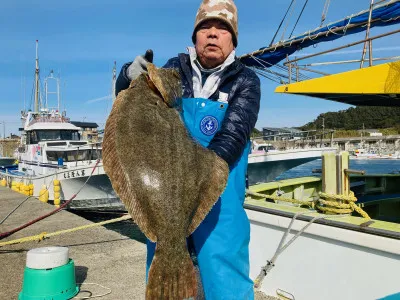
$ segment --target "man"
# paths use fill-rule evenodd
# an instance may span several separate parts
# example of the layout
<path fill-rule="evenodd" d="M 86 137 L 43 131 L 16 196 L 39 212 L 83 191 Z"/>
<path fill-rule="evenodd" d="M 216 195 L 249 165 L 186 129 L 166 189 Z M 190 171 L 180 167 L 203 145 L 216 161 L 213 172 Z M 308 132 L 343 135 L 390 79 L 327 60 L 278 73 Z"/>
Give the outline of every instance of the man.
<path fill-rule="evenodd" d="M 250 236 L 250 225 L 243 207 L 245 192 L 245 177 L 249 147 L 249 138 L 257 120 L 260 98 L 260 82 L 255 73 L 243 65 L 235 56 L 235 51 L 238 41 L 237 10 L 232 0 L 204 0 L 197 13 L 192 39 L 195 47 L 188 48 L 189 54 L 182 54 L 169 60 L 163 68 L 175 68 L 179 70 L 182 80 L 183 97 L 182 102 L 182 116 L 186 126 L 193 137 L 202 145 L 212 150 L 229 164 L 230 172 L 226 189 L 207 217 L 188 239 L 189 247 L 196 255 L 206 299 L 254 299 L 253 284 L 249 276 L 249 258 L 248 247 Z M 116 84 L 116 92 L 127 88 L 130 82 L 146 70 L 146 64 L 152 60 L 152 53 L 148 51 L 145 56 L 138 56 L 134 61 L 123 66 Z M 148 249 L 147 269 L 151 265 L 155 245 L 149 242 Z"/>

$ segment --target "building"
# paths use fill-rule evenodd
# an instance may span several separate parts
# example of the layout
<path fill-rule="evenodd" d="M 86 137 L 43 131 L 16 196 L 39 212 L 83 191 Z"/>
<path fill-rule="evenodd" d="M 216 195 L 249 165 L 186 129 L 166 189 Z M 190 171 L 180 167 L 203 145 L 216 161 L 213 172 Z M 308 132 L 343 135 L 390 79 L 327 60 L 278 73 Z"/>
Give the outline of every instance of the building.
<path fill-rule="evenodd" d="M 304 132 L 298 129 L 294 128 L 290 128 L 286 127 L 282 128 L 267 127 L 263 127 L 262 129 L 263 137 L 264 140 L 274 141 L 283 140 L 293 140 L 300 139 L 304 136 Z"/>
<path fill-rule="evenodd" d="M 81 129 L 80 131 L 81 139 L 94 143 L 98 142 L 98 129 L 97 131 L 98 126 L 97 123 L 91 122 L 87 122 L 71 121 L 72 124 L 80 128 Z"/>
<path fill-rule="evenodd" d="M 365 129 L 363 130 L 357 130 L 361 133 L 360 134 L 362 133 L 363 136 L 369 136 L 373 137 L 382 136 L 384 135 L 377 129 Z"/>

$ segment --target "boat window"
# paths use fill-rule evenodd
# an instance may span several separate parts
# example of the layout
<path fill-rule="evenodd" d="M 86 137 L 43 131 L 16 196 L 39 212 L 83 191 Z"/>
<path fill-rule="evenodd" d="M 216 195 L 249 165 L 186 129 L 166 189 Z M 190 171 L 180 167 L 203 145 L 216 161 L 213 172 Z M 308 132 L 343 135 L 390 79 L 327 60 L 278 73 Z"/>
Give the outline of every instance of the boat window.
<path fill-rule="evenodd" d="M 275 148 L 271 145 L 260 145 L 262 146 L 258 146 L 257 150 L 259 151 L 263 151 L 267 152 L 271 150 L 275 150 Z"/>
<path fill-rule="evenodd" d="M 77 146 L 82 145 L 86 145 L 87 143 L 87 141 L 83 141 L 81 142 L 70 142 L 70 145 L 79 145 Z"/>
<path fill-rule="evenodd" d="M 47 143 L 47 146 L 65 146 L 68 144 L 65 142 L 51 142 Z"/>
<path fill-rule="evenodd" d="M 64 152 L 62 151 L 46 151 L 48 161 L 58 161 L 58 158 L 63 158 L 63 159 L 65 162 L 64 157 Z"/>
<path fill-rule="evenodd" d="M 96 160 L 102 157 L 101 149 L 96 150 L 94 149 L 84 149 L 86 150 L 66 151 L 46 151 L 48 161 L 55 161 L 57 162 L 59 158 L 62 158 L 64 162 L 71 162 L 87 160 Z"/>
<path fill-rule="evenodd" d="M 77 140 L 77 142 L 80 138 L 78 131 L 70 130 L 36 130 L 28 132 L 28 140 L 29 144 L 36 144 L 41 141 L 45 141 L 66 140 Z"/>

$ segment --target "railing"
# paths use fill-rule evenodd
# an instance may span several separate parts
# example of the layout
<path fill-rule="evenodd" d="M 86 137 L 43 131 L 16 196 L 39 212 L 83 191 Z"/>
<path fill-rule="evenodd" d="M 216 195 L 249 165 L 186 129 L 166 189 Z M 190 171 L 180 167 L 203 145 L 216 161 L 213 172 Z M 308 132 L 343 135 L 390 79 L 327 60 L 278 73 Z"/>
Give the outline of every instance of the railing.
<path fill-rule="evenodd" d="M 327 50 L 312 54 L 290 60 L 288 58 L 284 65 L 288 67 L 288 83 L 291 83 L 294 78 L 296 82 L 300 81 L 299 79 L 300 70 L 311 72 L 322 75 L 326 76 L 330 74 L 308 68 L 306 67 L 315 66 L 328 65 L 337 64 L 354 63 L 359 62 L 361 63 L 360 68 L 362 68 L 365 60 L 364 52 L 360 60 L 353 60 L 339 61 L 319 63 L 315 63 L 302 65 L 298 65 L 298 62 L 304 60 L 340 50 L 364 43 L 365 44 L 369 44 L 371 48 L 370 50 L 369 65 L 370 67 L 373 61 L 392 60 L 400 59 L 400 56 L 389 57 L 379 58 L 372 58 L 372 41 L 378 39 L 399 33 L 400 33 L 400 29 L 372 37 L 367 38 L 345 45 Z"/>

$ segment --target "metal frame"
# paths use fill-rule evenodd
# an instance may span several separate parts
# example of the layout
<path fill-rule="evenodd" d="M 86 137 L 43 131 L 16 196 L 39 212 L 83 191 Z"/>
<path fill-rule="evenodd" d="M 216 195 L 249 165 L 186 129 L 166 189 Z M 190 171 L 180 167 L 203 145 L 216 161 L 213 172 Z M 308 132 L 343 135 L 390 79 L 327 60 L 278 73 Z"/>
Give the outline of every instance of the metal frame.
<path fill-rule="evenodd" d="M 331 75 L 329 74 L 323 74 L 323 72 L 318 71 L 304 68 L 303 66 L 299 66 L 297 63 L 300 61 L 310 58 L 333 52 L 360 44 L 364 43 L 364 49 L 366 49 L 366 45 L 371 42 L 370 49 L 371 53 L 369 58 L 370 62 L 369 66 L 372 66 L 372 61 L 377 60 L 391 60 L 397 57 L 387 58 L 380 58 L 372 59 L 372 40 L 373 40 L 400 33 L 400 29 L 389 32 L 371 37 L 365 38 L 361 40 L 349 44 L 312 54 L 290 60 L 288 58 L 284 65 L 288 67 L 289 77 L 289 83 L 291 83 L 292 73 L 292 68 L 298 69 L 302 69 L 311 72 L 318 73 L 322 73 L 322 75 Z M 326 63 L 322 63 L 319 65 L 325 64 L 325 65 L 341 63 L 346 63 L 359 62 L 352 60 L 350 61 L 346 61 Z M 364 54 L 360 61 L 363 62 Z M 364 67 L 361 63 L 360 68 Z"/>

